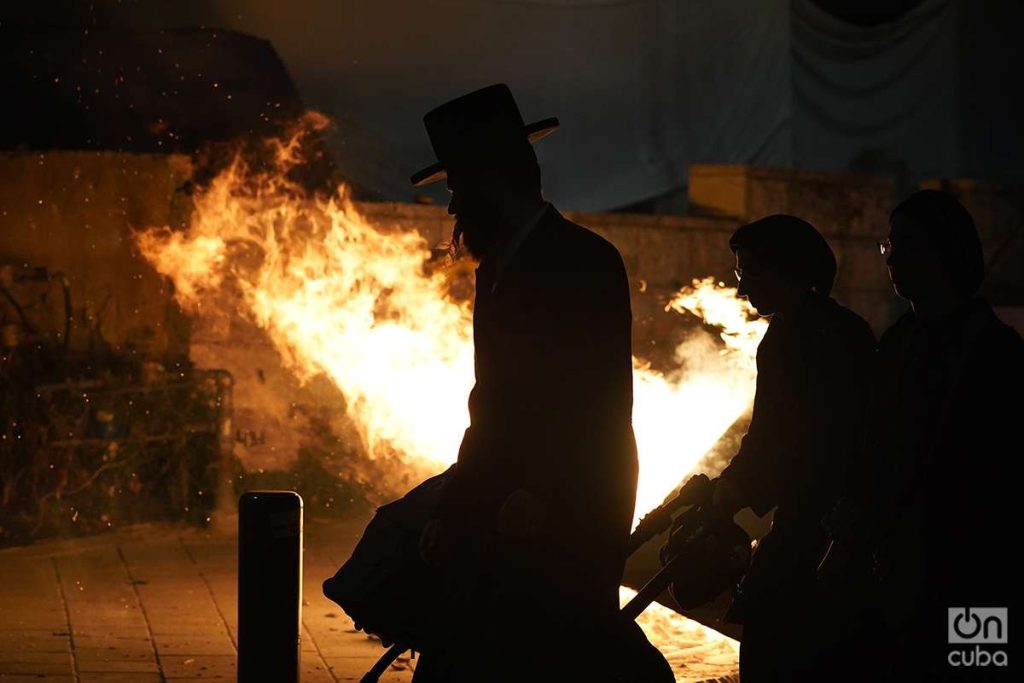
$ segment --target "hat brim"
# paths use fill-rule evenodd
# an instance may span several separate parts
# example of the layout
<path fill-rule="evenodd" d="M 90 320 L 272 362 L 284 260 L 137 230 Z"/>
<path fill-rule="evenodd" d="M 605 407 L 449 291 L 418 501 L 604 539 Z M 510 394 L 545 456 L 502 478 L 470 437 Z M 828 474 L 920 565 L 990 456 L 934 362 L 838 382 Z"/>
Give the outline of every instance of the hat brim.
<path fill-rule="evenodd" d="M 437 162 L 413 174 L 410 178 L 412 185 L 418 187 L 433 183 L 447 178 L 447 171 L 442 162 Z M 529 142 L 534 143 L 554 132 L 559 126 L 557 117 L 551 117 L 524 126 L 524 132 Z"/>

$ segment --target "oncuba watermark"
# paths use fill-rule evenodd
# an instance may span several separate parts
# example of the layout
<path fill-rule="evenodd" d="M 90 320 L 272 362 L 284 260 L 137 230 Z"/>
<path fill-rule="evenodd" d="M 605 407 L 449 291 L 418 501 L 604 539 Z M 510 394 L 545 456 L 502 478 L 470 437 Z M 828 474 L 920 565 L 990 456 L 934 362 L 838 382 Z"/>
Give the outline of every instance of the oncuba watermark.
<path fill-rule="evenodd" d="M 1008 655 L 1005 646 L 1008 642 L 1008 608 L 948 607 L 948 642 L 951 647 L 947 660 L 951 667 L 1008 667 Z"/>

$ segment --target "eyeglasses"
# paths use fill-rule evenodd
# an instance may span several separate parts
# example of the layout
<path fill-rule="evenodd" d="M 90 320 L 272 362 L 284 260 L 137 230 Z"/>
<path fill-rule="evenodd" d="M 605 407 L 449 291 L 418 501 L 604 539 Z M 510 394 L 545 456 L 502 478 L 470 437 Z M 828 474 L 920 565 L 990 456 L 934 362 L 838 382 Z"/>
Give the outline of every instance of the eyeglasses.
<path fill-rule="evenodd" d="M 748 280 L 756 280 L 763 279 L 764 275 L 748 269 L 735 269 L 733 271 L 737 281 L 742 281 L 744 278 Z"/>
<path fill-rule="evenodd" d="M 898 239 L 898 249 L 892 238 L 885 239 L 878 242 L 876 244 L 882 256 L 889 257 L 897 250 L 902 257 L 928 250 L 934 249 L 933 244 L 920 234 L 908 233 L 897 235 Z"/>

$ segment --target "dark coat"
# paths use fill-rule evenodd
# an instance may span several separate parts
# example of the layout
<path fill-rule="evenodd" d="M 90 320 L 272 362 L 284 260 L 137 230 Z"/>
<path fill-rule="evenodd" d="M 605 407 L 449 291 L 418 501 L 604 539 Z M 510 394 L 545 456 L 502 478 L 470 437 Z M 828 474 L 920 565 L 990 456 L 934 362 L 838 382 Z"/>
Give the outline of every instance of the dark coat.
<path fill-rule="evenodd" d="M 736 484 L 755 513 L 762 515 L 775 508 L 772 529 L 758 546 L 732 613 L 745 623 L 740 655 L 740 674 L 746 680 L 803 680 L 816 674 L 823 644 L 815 630 L 822 628 L 815 588 L 817 566 L 827 547 L 821 520 L 844 490 L 844 483 L 862 450 L 876 339 L 865 321 L 831 299 L 810 293 L 800 308 L 786 318 L 774 317 L 757 350 L 757 385 L 751 424 L 738 452 L 721 476 Z"/>
<path fill-rule="evenodd" d="M 757 350 L 757 383 L 751 423 L 739 450 L 722 475 L 738 486 L 752 509 L 761 516 L 777 506 L 773 522 L 773 533 L 821 536 L 820 520 L 843 490 L 843 482 L 860 451 L 874 356 L 875 338 L 865 320 L 830 299 L 810 293 L 801 308 L 788 319 L 773 318 Z"/>
<path fill-rule="evenodd" d="M 1014 543 L 1008 524 L 1017 517 L 1018 477 L 1014 476 L 1020 453 L 1020 421 L 1024 411 L 1024 345 L 1019 334 L 997 319 L 987 302 L 976 298 L 944 319 L 927 325 L 918 324 L 910 311 L 883 335 L 879 347 L 880 364 L 876 408 L 876 467 L 870 480 L 862 482 L 873 518 L 873 547 L 882 589 L 881 606 L 898 641 L 911 639 L 896 646 L 907 660 L 905 647 L 945 647 L 946 609 L 952 607 L 1005 607 L 1014 593 L 1011 583 L 1020 572 L 1009 558 L 1008 545 Z"/>
<path fill-rule="evenodd" d="M 565 681 L 572 680 L 672 681 L 672 670 L 635 625 L 618 614 L 618 592 L 635 502 L 637 459 L 631 423 L 632 399 L 631 315 L 628 282 L 620 255 L 611 243 L 548 208 L 495 281 L 492 264 L 485 260 L 478 269 L 474 319 L 476 382 L 469 399 L 470 421 L 451 480 L 446 487 L 440 507 L 442 524 L 455 548 L 456 584 L 469 575 L 480 584 L 465 603 L 464 615 L 448 653 L 426 653 L 417 671 L 417 680 L 477 680 L 484 666 L 495 680 Z M 524 488 L 540 500 L 545 510 L 542 532 L 532 539 L 516 542 L 493 533 L 499 509 L 510 493 Z M 502 674 L 494 673 L 494 661 L 502 661 Z"/>
<path fill-rule="evenodd" d="M 631 422 L 632 396 L 631 315 L 628 283 L 621 257 L 612 245 L 594 233 L 571 222 L 550 206 L 495 281 L 487 261 L 478 268 L 474 320 L 476 383 L 469 398 L 470 423 L 460 449 L 456 471 L 442 503 L 442 521 L 484 536 L 492 529 L 501 503 L 514 491 L 523 487 L 541 500 L 546 509 L 546 534 L 525 552 L 534 556 L 524 560 L 554 578 L 556 574 L 572 575 L 575 583 L 590 583 L 587 589 L 617 604 L 617 592 L 635 500 L 637 461 Z"/>

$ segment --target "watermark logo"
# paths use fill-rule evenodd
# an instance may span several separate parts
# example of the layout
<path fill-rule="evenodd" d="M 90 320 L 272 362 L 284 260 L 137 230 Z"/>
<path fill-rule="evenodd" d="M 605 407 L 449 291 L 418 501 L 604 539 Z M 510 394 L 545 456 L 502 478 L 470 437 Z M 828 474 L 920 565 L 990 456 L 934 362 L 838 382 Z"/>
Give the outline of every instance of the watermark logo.
<path fill-rule="evenodd" d="M 1008 640 L 1008 608 L 979 608 L 963 607 L 963 608 L 948 608 L 948 643 L 953 644 L 1006 644 Z"/>
<path fill-rule="evenodd" d="M 953 647 L 948 654 L 948 665 L 955 667 L 1008 667 L 1008 655 L 1005 649 L 994 647 L 1008 643 L 1008 608 L 957 607 L 948 609 L 948 643 Z"/>

